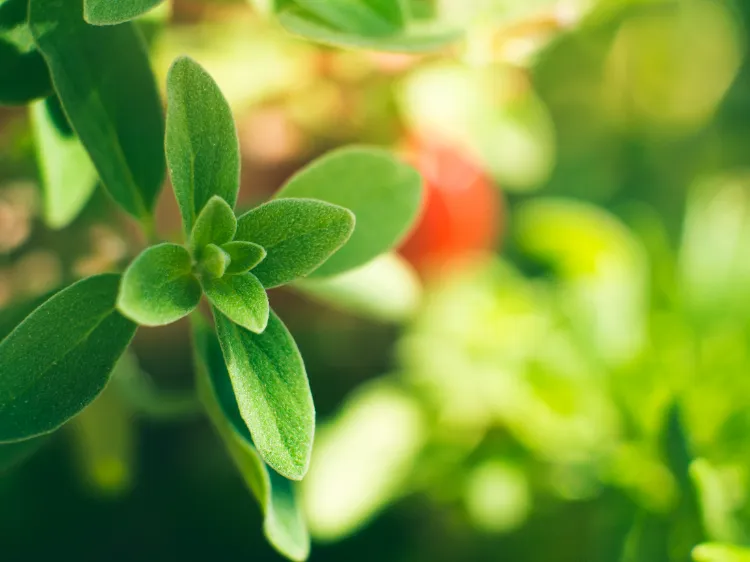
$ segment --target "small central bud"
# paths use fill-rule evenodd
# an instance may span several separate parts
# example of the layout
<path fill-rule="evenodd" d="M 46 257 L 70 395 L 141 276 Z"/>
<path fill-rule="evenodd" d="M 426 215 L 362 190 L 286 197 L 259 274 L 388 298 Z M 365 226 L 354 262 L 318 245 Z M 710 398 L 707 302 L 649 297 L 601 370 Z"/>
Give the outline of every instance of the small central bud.
<path fill-rule="evenodd" d="M 207 244 L 200 253 L 200 257 L 197 264 L 197 269 L 201 274 L 214 279 L 223 277 L 227 268 L 231 262 L 231 258 L 228 253 L 214 244 Z"/>

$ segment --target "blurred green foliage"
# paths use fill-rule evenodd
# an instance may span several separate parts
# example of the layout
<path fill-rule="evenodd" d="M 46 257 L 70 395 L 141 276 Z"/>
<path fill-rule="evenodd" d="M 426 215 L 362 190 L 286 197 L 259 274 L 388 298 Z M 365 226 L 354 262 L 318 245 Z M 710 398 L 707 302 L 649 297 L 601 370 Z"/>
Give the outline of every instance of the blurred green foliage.
<path fill-rule="evenodd" d="M 750 559 L 750 100 L 750 62 L 747 58 L 750 5 L 740 0 L 600 0 L 596 2 L 442 2 L 436 2 L 467 34 L 460 46 L 422 58 L 323 48 L 289 37 L 272 22 L 248 15 L 245 6 L 208 7 L 202 3 L 177 2 L 170 23 L 153 32 L 152 49 L 161 78 L 175 54 L 186 52 L 206 65 L 241 118 L 238 126 L 245 169 L 240 206 L 260 201 L 312 155 L 352 140 L 397 145 L 414 132 L 439 135 L 474 155 L 506 194 L 508 222 L 500 255 L 474 255 L 469 263 L 420 287 L 409 269 L 393 255 L 335 280 L 300 283 L 294 290 L 335 308 L 312 304 L 291 291 L 275 296 L 305 357 L 321 423 L 309 475 L 300 487 L 314 541 L 311 560 L 686 562 L 742 562 Z M 0 480 L 0 521 L 7 560 L 37 560 L 59 555 L 118 560 L 276 559 L 261 538 L 260 515 L 202 420 L 180 426 L 132 415 L 140 438 L 135 461 L 129 434 L 121 431 L 122 457 L 117 464 L 93 449 L 100 440 L 93 410 L 69 436 L 57 437 L 19 469 Z M 35 220 L 34 171 L 26 117 L 4 111 L 0 148 L 0 248 L 0 304 L 54 288 L 28 286 L 41 269 L 54 286 L 87 271 L 106 269 L 126 258 L 120 243 L 133 237 L 120 223 L 102 224 L 97 211 L 111 207 L 96 196 L 68 234 L 52 235 Z M 140 364 L 164 387 L 180 389 L 191 365 L 181 354 L 187 335 L 178 329 L 135 342 Z M 78 453 L 90 451 L 83 478 L 110 492 L 131 490 L 116 501 L 94 499 L 75 483 L 81 464 L 71 463 L 65 438 L 76 439 Z M 178 232 L 178 219 L 165 231 Z"/>

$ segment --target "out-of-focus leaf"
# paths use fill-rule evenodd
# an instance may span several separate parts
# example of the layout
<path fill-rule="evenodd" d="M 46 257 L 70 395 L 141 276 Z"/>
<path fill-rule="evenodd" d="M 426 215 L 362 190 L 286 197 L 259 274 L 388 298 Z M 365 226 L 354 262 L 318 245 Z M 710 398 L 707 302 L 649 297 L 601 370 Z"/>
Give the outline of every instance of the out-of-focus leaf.
<path fill-rule="evenodd" d="M 191 232 L 196 217 L 212 196 L 220 196 L 232 209 L 235 204 L 239 187 L 240 162 L 238 137 L 230 108 L 215 82 L 202 67 L 188 57 L 181 57 L 173 63 L 167 78 L 168 103 L 167 108 L 166 145 L 167 160 L 174 191 L 181 211 L 185 232 Z"/>
<path fill-rule="evenodd" d="M 695 562 L 750 562 L 750 548 L 734 545 L 715 542 L 701 544 L 695 547 L 692 552 L 692 557 Z"/>
<path fill-rule="evenodd" d="M 387 253 L 360 267 L 334 277 L 319 279 L 305 279 L 294 282 L 293 287 L 309 297 L 348 312 L 381 321 L 402 322 L 413 316 L 421 302 L 422 286 L 416 273 L 406 261 L 396 254 Z"/>
<path fill-rule="evenodd" d="M 264 514 L 264 531 L 269 541 L 280 553 L 293 560 L 305 560 L 309 553 L 310 541 L 303 517 L 297 505 L 294 488 L 291 482 L 267 468 L 254 446 L 250 435 L 240 413 L 219 343 L 214 334 L 199 318 L 194 318 L 193 329 L 198 392 L 212 422 L 221 436 L 231 456 L 247 485 L 259 503 Z"/>
<path fill-rule="evenodd" d="M 35 102 L 31 107 L 31 120 L 35 137 L 36 155 L 42 182 L 44 202 L 43 208 L 45 221 L 49 227 L 57 229 L 67 226 L 79 213 L 88 201 L 97 183 L 97 173 L 86 151 L 70 128 L 59 127 L 55 119 L 65 118 L 58 99 L 54 96 L 42 101 Z"/>
<path fill-rule="evenodd" d="M 427 428 L 423 412 L 409 395 L 390 385 L 376 384 L 358 390 L 356 395 L 347 401 L 340 413 L 320 430 L 316 442 L 311 470 L 303 482 L 303 503 L 311 531 L 316 538 L 331 540 L 348 535 L 359 528 L 401 493 L 401 487 L 425 441 Z"/>
<path fill-rule="evenodd" d="M 70 425 L 73 435 L 82 479 L 98 493 L 105 495 L 117 495 L 127 491 L 132 484 L 135 455 L 135 433 L 133 412 L 118 391 L 120 386 L 113 384 L 117 377 L 128 375 L 124 371 L 137 367 L 136 362 L 124 355 L 113 371 L 113 381 Z"/>
<path fill-rule="evenodd" d="M 84 17 L 87 22 L 94 25 L 111 25 L 123 23 L 141 15 L 149 11 L 161 2 L 161 0 L 119 0 L 115 1 L 107 0 L 84 0 Z"/>
<path fill-rule="evenodd" d="M 117 361 L 128 345 L 137 326 L 119 314 L 115 307 L 120 278 L 118 275 L 100 275 L 83 280 L 56 294 L 27 317 L 13 332 L 0 342 L 0 429 L 0 442 L 18 441 L 53 431 L 82 410 L 103 390 Z"/>
<path fill-rule="evenodd" d="M 699 180 L 691 189 L 688 199 L 679 258 L 680 279 L 686 308 L 704 320 L 710 318 L 721 318 L 728 314 L 750 316 L 750 296 L 746 290 L 750 282 L 750 177 L 743 175 L 722 176 Z"/>
<path fill-rule="evenodd" d="M 89 155 L 104 185 L 116 202 L 136 218 L 148 221 L 164 178 L 164 127 L 161 103 L 142 38 L 132 23 L 108 27 L 91 26 L 84 21 L 82 0 L 30 0 L 29 26 L 36 42 L 48 65 L 60 100 L 73 128 Z"/>
<path fill-rule="evenodd" d="M 387 51 L 414 52 L 427 52 L 440 49 L 458 41 L 463 33 L 453 27 L 446 27 L 443 23 L 434 21 L 420 21 L 409 17 L 404 11 L 405 3 L 392 0 L 334 0 L 330 2 L 317 2 L 313 0 L 295 0 L 276 7 L 280 23 L 291 32 L 321 43 L 345 47 L 356 47 Z"/>
<path fill-rule="evenodd" d="M 556 148 L 553 122 L 546 108 L 531 88 L 519 92 L 515 88 L 516 76 L 495 66 L 469 65 L 442 61 L 422 66 L 406 76 L 399 89 L 400 108 L 405 119 L 412 129 L 424 135 L 434 136 L 459 147 L 471 154 L 506 191 L 531 191 L 542 187 L 553 169 Z"/>
<path fill-rule="evenodd" d="M 746 541 L 747 534 L 742 525 L 739 512 L 740 503 L 736 497 L 736 491 L 740 475 L 738 470 L 730 470 L 714 465 L 704 458 L 697 458 L 690 464 L 690 475 L 697 492 L 703 522 L 707 535 L 710 540 L 742 543 Z"/>
<path fill-rule="evenodd" d="M 205 293 L 212 305 L 231 321 L 248 330 L 255 333 L 260 333 L 264 331 L 268 323 L 270 310 L 267 293 L 259 280 L 251 273 L 245 273 L 240 275 L 231 275 L 216 279 L 203 278 L 202 285 Z"/>
<path fill-rule="evenodd" d="M 27 24 L 28 0 L 6 0 L 0 4 L 0 105 L 24 104 L 35 99 L 48 96 L 52 93 L 52 84 L 47 66 L 37 49 Z"/>
<path fill-rule="evenodd" d="M 560 199 L 538 199 L 527 203 L 518 209 L 514 217 L 519 246 L 530 255 L 553 266 L 563 280 L 563 296 L 575 317 L 575 328 L 594 344 L 597 351 L 607 360 L 616 363 L 632 361 L 645 344 L 648 278 L 648 266 L 642 246 L 621 222 L 611 215 L 592 205 Z"/>
<path fill-rule="evenodd" d="M 333 256 L 314 272 L 314 276 L 329 276 L 344 272 L 364 264 L 398 244 L 408 232 L 418 213 L 422 200 L 422 179 L 414 168 L 402 162 L 388 151 L 370 147 L 348 147 L 330 152 L 296 174 L 276 195 L 277 199 L 295 197 L 319 199 L 349 209 L 356 216 L 356 227 L 348 242 Z"/>
<path fill-rule="evenodd" d="M 142 325 L 153 326 L 169 324 L 187 315 L 198 306 L 201 295 L 200 283 L 192 272 L 192 258 L 185 248 L 176 244 L 164 243 L 146 249 L 133 261 L 124 273 L 117 301 L 117 307 L 126 316 Z"/>
<path fill-rule="evenodd" d="M 237 240 L 253 242 L 263 247 L 267 253 L 265 258 L 252 272 L 266 288 L 272 288 L 305 276 L 318 269 L 347 242 L 355 227 L 355 218 L 350 210 L 324 201 L 309 199 L 292 199 L 286 198 L 269 202 L 247 212 L 238 218 Z"/>
<path fill-rule="evenodd" d="M 309 466 L 314 431 L 315 417 L 313 401 L 303 362 L 292 336 L 272 310 L 264 333 L 256 334 L 235 324 L 218 311 L 213 310 L 219 339 L 240 412 L 264 461 L 282 475 L 293 480 L 301 480 Z"/>

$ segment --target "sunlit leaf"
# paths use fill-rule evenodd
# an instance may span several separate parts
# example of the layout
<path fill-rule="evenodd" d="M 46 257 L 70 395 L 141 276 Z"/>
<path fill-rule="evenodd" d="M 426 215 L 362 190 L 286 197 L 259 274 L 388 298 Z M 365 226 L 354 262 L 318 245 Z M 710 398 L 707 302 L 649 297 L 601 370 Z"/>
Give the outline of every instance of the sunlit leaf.
<path fill-rule="evenodd" d="M 94 25 L 111 25 L 125 22 L 143 14 L 150 10 L 161 2 L 161 0 L 84 0 L 84 17 L 87 22 Z"/>
<path fill-rule="evenodd" d="M 241 415 L 251 434 L 254 442 L 264 460 L 281 475 L 294 480 L 300 480 L 307 471 L 311 455 L 315 418 L 313 401 L 303 362 L 292 336 L 278 317 L 272 311 L 267 326 L 263 334 L 255 334 L 235 324 L 218 311 L 213 311 L 219 339 Z"/>
<path fill-rule="evenodd" d="M 219 343 L 212 331 L 196 318 L 193 332 L 198 391 L 212 422 L 221 436 L 231 456 L 246 484 L 258 501 L 265 516 L 264 529 L 267 538 L 278 551 L 292 560 L 305 560 L 309 554 L 310 540 L 302 515 L 296 503 L 295 491 L 291 482 L 267 468 L 254 446 L 248 430 L 241 416 Z"/>
<path fill-rule="evenodd" d="M 87 153 L 72 131 L 59 125 L 57 119 L 65 118 L 57 98 L 51 97 L 44 101 L 35 102 L 31 107 L 31 118 L 35 139 L 36 154 L 41 176 L 44 199 L 44 212 L 45 222 L 52 228 L 61 228 L 67 226 L 79 213 L 88 201 L 97 183 L 97 173 Z"/>
<path fill-rule="evenodd" d="M 186 233 L 191 231 L 197 215 L 212 196 L 219 195 L 231 208 L 235 205 L 239 184 L 240 163 L 238 137 L 230 108 L 217 85 L 204 69 L 191 59 L 183 57 L 176 60 L 170 69 L 167 81 L 168 100 L 167 105 L 166 151 L 171 180 L 180 209 Z"/>
<path fill-rule="evenodd" d="M 109 380 L 109 375 L 134 334 L 136 325 L 119 314 L 115 308 L 120 276 L 107 274 L 85 279 L 56 294 L 32 313 L 0 344 L 0 442 L 15 441 L 32 437 L 52 431 L 80 412 L 100 393 Z"/>
<path fill-rule="evenodd" d="M 345 311 L 365 317 L 383 321 L 401 322 L 413 316 L 421 302 L 422 286 L 415 272 L 404 259 L 395 254 L 383 255 L 360 267 L 333 277 L 318 279 L 302 279 L 295 282 L 292 286 L 307 296 Z"/>
<path fill-rule="evenodd" d="M 205 293 L 212 305 L 231 321 L 252 332 L 259 333 L 263 332 L 268 322 L 270 309 L 267 294 L 262 284 L 251 272 L 238 275 L 231 275 L 214 279 L 206 278 L 201 281 Z"/>
<path fill-rule="evenodd" d="M 318 268 L 336 252 L 349 238 L 354 228 L 355 219 L 350 211 L 339 206 L 312 199 L 278 199 L 260 206 L 239 217 L 236 239 L 253 242 L 263 247 L 267 253 L 266 257 L 252 272 L 268 289 L 307 275 Z"/>
<path fill-rule="evenodd" d="M 401 493 L 403 483 L 425 442 L 427 429 L 423 412 L 410 396 L 396 387 L 385 384 L 375 384 L 360 389 L 349 399 L 335 419 L 321 429 L 317 438 L 311 470 L 303 482 L 303 503 L 311 531 L 317 538 L 330 540 L 348 535 L 363 525 L 388 503 Z"/>
<path fill-rule="evenodd" d="M 252 269 L 260 263 L 267 255 L 265 249 L 261 246 L 252 242 L 238 241 L 233 241 L 222 245 L 222 249 L 230 256 L 231 262 L 226 271 L 227 274 L 240 274 Z"/>
<path fill-rule="evenodd" d="M 220 197 L 214 195 L 200 211 L 190 234 L 190 240 L 192 248 L 199 250 L 210 243 L 221 245 L 232 240 L 237 228 L 237 221 L 233 211 L 229 204 Z"/>
<path fill-rule="evenodd" d="M 117 303 L 118 309 L 126 316 L 142 325 L 153 326 L 168 324 L 185 316 L 197 307 L 201 294 L 200 284 L 192 272 L 192 259 L 186 248 L 173 244 L 165 243 L 148 248 L 135 259 L 124 273 Z"/>
<path fill-rule="evenodd" d="M 132 23 L 109 27 L 93 27 L 83 20 L 83 3 L 79 0 L 30 0 L 29 25 L 35 40 L 49 67 L 57 93 L 73 128 L 91 158 L 106 189 L 123 208 L 137 218 L 148 221 L 164 178 L 164 128 L 161 103 L 142 38 Z"/>
<path fill-rule="evenodd" d="M 418 213 L 422 199 L 422 181 L 418 172 L 385 150 L 365 147 L 350 147 L 333 151 L 312 163 L 294 176 L 276 195 L 277 200 L 292 197 L 319 199 L 349 209 L 356 216 L 356 227 L 348 242 L 333 256 L 315 271 L 315 276 L 331 276 L 364 264 L 398 244 L 407 233 Z M 272 252 L 266 245 L 259 241 L 267 250 Z"/>

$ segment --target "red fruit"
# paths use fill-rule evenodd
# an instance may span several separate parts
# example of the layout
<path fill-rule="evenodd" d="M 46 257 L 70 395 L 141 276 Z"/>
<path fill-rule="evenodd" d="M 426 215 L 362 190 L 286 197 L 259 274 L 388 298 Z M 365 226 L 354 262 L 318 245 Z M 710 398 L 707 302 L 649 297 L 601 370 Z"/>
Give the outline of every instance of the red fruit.
<path fill-rule="evenodd" d="M 500 192 L 473 158 L 460 149 L 437 141 L 420 138 L 410 142 L 407 148 L 407 158 L 422 174 L 425 187 L 425 200 L 421 215 L 415 227 L 400 248 L 400 252 L 424 276 L 452 267 L 476 254 L 491 251 L 498 246 L 503 218 L 503 209 Z"/>

